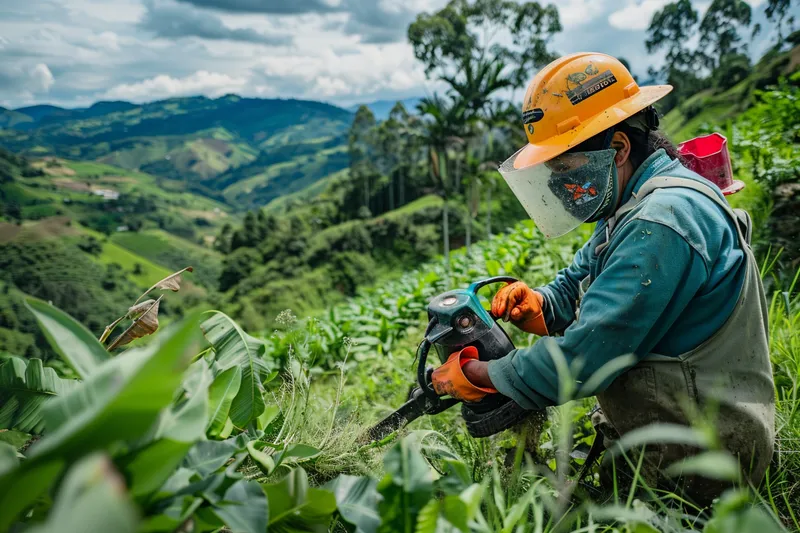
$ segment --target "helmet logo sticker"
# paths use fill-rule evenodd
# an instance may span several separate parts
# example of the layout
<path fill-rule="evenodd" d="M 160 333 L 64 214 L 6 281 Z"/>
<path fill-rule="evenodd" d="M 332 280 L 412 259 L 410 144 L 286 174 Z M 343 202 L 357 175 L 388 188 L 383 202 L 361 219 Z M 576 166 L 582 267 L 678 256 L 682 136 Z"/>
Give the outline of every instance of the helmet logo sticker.
<path fill-rule="evenodd" d="M 529 133 L 529 134 L 533 135 L 534 131 L 534 127 L 533 124 L 527 124 L 527 129 Z"/>
<path fill-rule="evenodd" d="M 564 186 L 568 191 L 572 193 L 572 199 L 575 205 L 582 205 L 594 199 L 598 195 L 598 191 L 592 182 L 587 182 L 582 186 L 575 184 L 564 184 Z"/>
<path fill-rule="evenodd" d="M 575 105 L 596 94 L 601 91 L 606 89 L 617 82 L 615 75 L 609 69 L 583 83 L 578 82 L 577 86 L 567 91 L 566 93 L 572 104 Z M 571 74 L 568 77 L 568 81 L 573 81 L 573 76 L 577 79 L 576 74 L 580 74 L 585 81 L 586 75 L 582 72 Z"/>
<path fill-rule="evenodd" d="M 599 70 L 591 63 L 585 68 L 584 73 L 588 76 L 593 76 L 598 74 Z"/>
<path fill-rule="evenodd" d="M 528 124 L 535 123 L 539 121 L 544 117 L 544 113 L 543 109 L 539 108 L 528 110 L 523 112 L 523 123 Z"/>
<path fill-rule="evenodd" d="M 574 72 L 576 73 L 569 74 L 568 77 L 568 81 L 575 84 L 579 84 L 585 80 L 587 79 L 587 75 L 583 72 Z"/>

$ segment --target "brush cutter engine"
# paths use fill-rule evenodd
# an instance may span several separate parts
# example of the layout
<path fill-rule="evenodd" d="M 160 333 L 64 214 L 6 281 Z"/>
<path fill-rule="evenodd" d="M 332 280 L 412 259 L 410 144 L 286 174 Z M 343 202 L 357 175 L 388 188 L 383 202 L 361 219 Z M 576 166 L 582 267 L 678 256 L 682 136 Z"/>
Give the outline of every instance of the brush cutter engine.
<path fill-rule="evenodd" d="M 423 414 L 437 414 L 460 402 L 452 398 L 438 396 L 432 387 L 431 376 L 434 368 L 426 366 L 432 348 L 437 352 L 440 363 L 444 363 L 452 353 L 457 352 L 468 346 L 476 346 L 481 362 L 503 358 L 516 348 L 503 329 L 480 303 L 477 292 L 481 288 L 490 284 L 502 282 L 512 283 L 518 281 L 513 277 L 499 276 L 475 282 L 466 289 L 448 291 L 433 298 L 428 305 L 429 324 L 417 351 L 417 386 L 411 391 L 407 403 L 369 430 L 368 435 L 371 440 L 380 440 Z M 531 415 L 532 411 L 524 409 L 508 397 L 501 394 L 490 394 L 478 402 L 462 403 L 462 414 L 470 434 L 474 437 L 486 437 L 515 426 Z"/>

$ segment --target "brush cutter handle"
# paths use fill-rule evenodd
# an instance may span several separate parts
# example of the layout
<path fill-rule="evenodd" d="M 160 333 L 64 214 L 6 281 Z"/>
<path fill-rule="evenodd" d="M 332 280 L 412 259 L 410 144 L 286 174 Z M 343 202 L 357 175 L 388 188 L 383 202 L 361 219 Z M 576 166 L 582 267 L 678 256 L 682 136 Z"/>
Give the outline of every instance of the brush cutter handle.
<path fill-rule="evenodd" d="M 425 338 L 420 344 L 417 351 L 417 358 L 418 362 L 417 371 L 417 378 L 418 384 L 423 393 L 431 400 L 439 401 L 439 396 L 432 387 L 432 377 L 433 367 L 427 367 L 427 359 L 432 344 Z"/>
<path fill-rule="evenodd" d="M 514 283 L 518 281 L 518 279 L 510 276 L 497 276 L 485 279 L 474 282 L 469 286 L 467 290 L 475 294 L 484 286 L 496 283 Z"/>

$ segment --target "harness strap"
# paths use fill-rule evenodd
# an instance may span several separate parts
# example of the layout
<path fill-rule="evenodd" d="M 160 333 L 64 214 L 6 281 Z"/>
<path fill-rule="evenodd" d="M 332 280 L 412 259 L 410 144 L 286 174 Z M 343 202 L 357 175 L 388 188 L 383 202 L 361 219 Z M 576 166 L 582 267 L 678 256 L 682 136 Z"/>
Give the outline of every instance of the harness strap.
<path fill-rule="evenodd" d="M 702 194 L 717 204 L 734 222 L 742 245 L 749 244 L 751 236 L 751 222 L 748 214 L 741 210 L 733 210 L 726 200 L 719 197 L 712 187 L 688 178 L 661 176 L 648 179 L 637 192 L 633 193 L 631 198 L 616 211 L 613 216 L 607 218 L 606 233 L 606 241 L 595 248 L 595 252 L 599 253 L 609 244 L 611 236 L 617 228 L 618 222 L 637 207 L 646 197 L 657 189 L 674 188 L 678 187 L 692 189 Z"/>
<path fill-rule="evenodd" d="M 596 247 L 595 251 L 598 255 L 609 243 L 613 233 L 617 228 L 617 223 L 637 207 L 649 194 L 659 189 L 680 187 L 695 190 L 715 202 L 728 216 L 734 222 L 742 247 L 749 246 L 752 229 L 752 222 L 747 212 L 740 209 L 735 210 L 709 186 L 695 180 L 684 178 L 664 176 L 652 178 L 646 181 L 640 189 L 608 219 L 605 230 L 606 236 L 605 242 Z M 577 477 L 578 483 L 584 479 L 600 455 L 605 450 L 604 437 L 601 431 L 595 426 L 595 437 L 586 459 Z"/>

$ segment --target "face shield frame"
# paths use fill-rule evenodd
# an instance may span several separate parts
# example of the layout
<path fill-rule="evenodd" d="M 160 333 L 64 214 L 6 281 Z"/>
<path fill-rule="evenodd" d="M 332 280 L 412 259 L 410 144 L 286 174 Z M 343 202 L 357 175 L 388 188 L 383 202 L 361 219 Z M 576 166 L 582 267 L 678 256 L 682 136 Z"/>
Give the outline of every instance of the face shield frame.
<path fill-rule="evenodd" d="M 607 147 L 610 135 L 606 134 L 605 149 L 580 151 L 573 149 L 541 163 L 521 168 L 515 168 L 515 161 L 522 149 L 502 164 L 499 171 L 508 185 L 534 222 L 547 239 L 559 237 L 596 218 L 613 199 L 616 178 L 615 167 L 616 150 Z"/>

